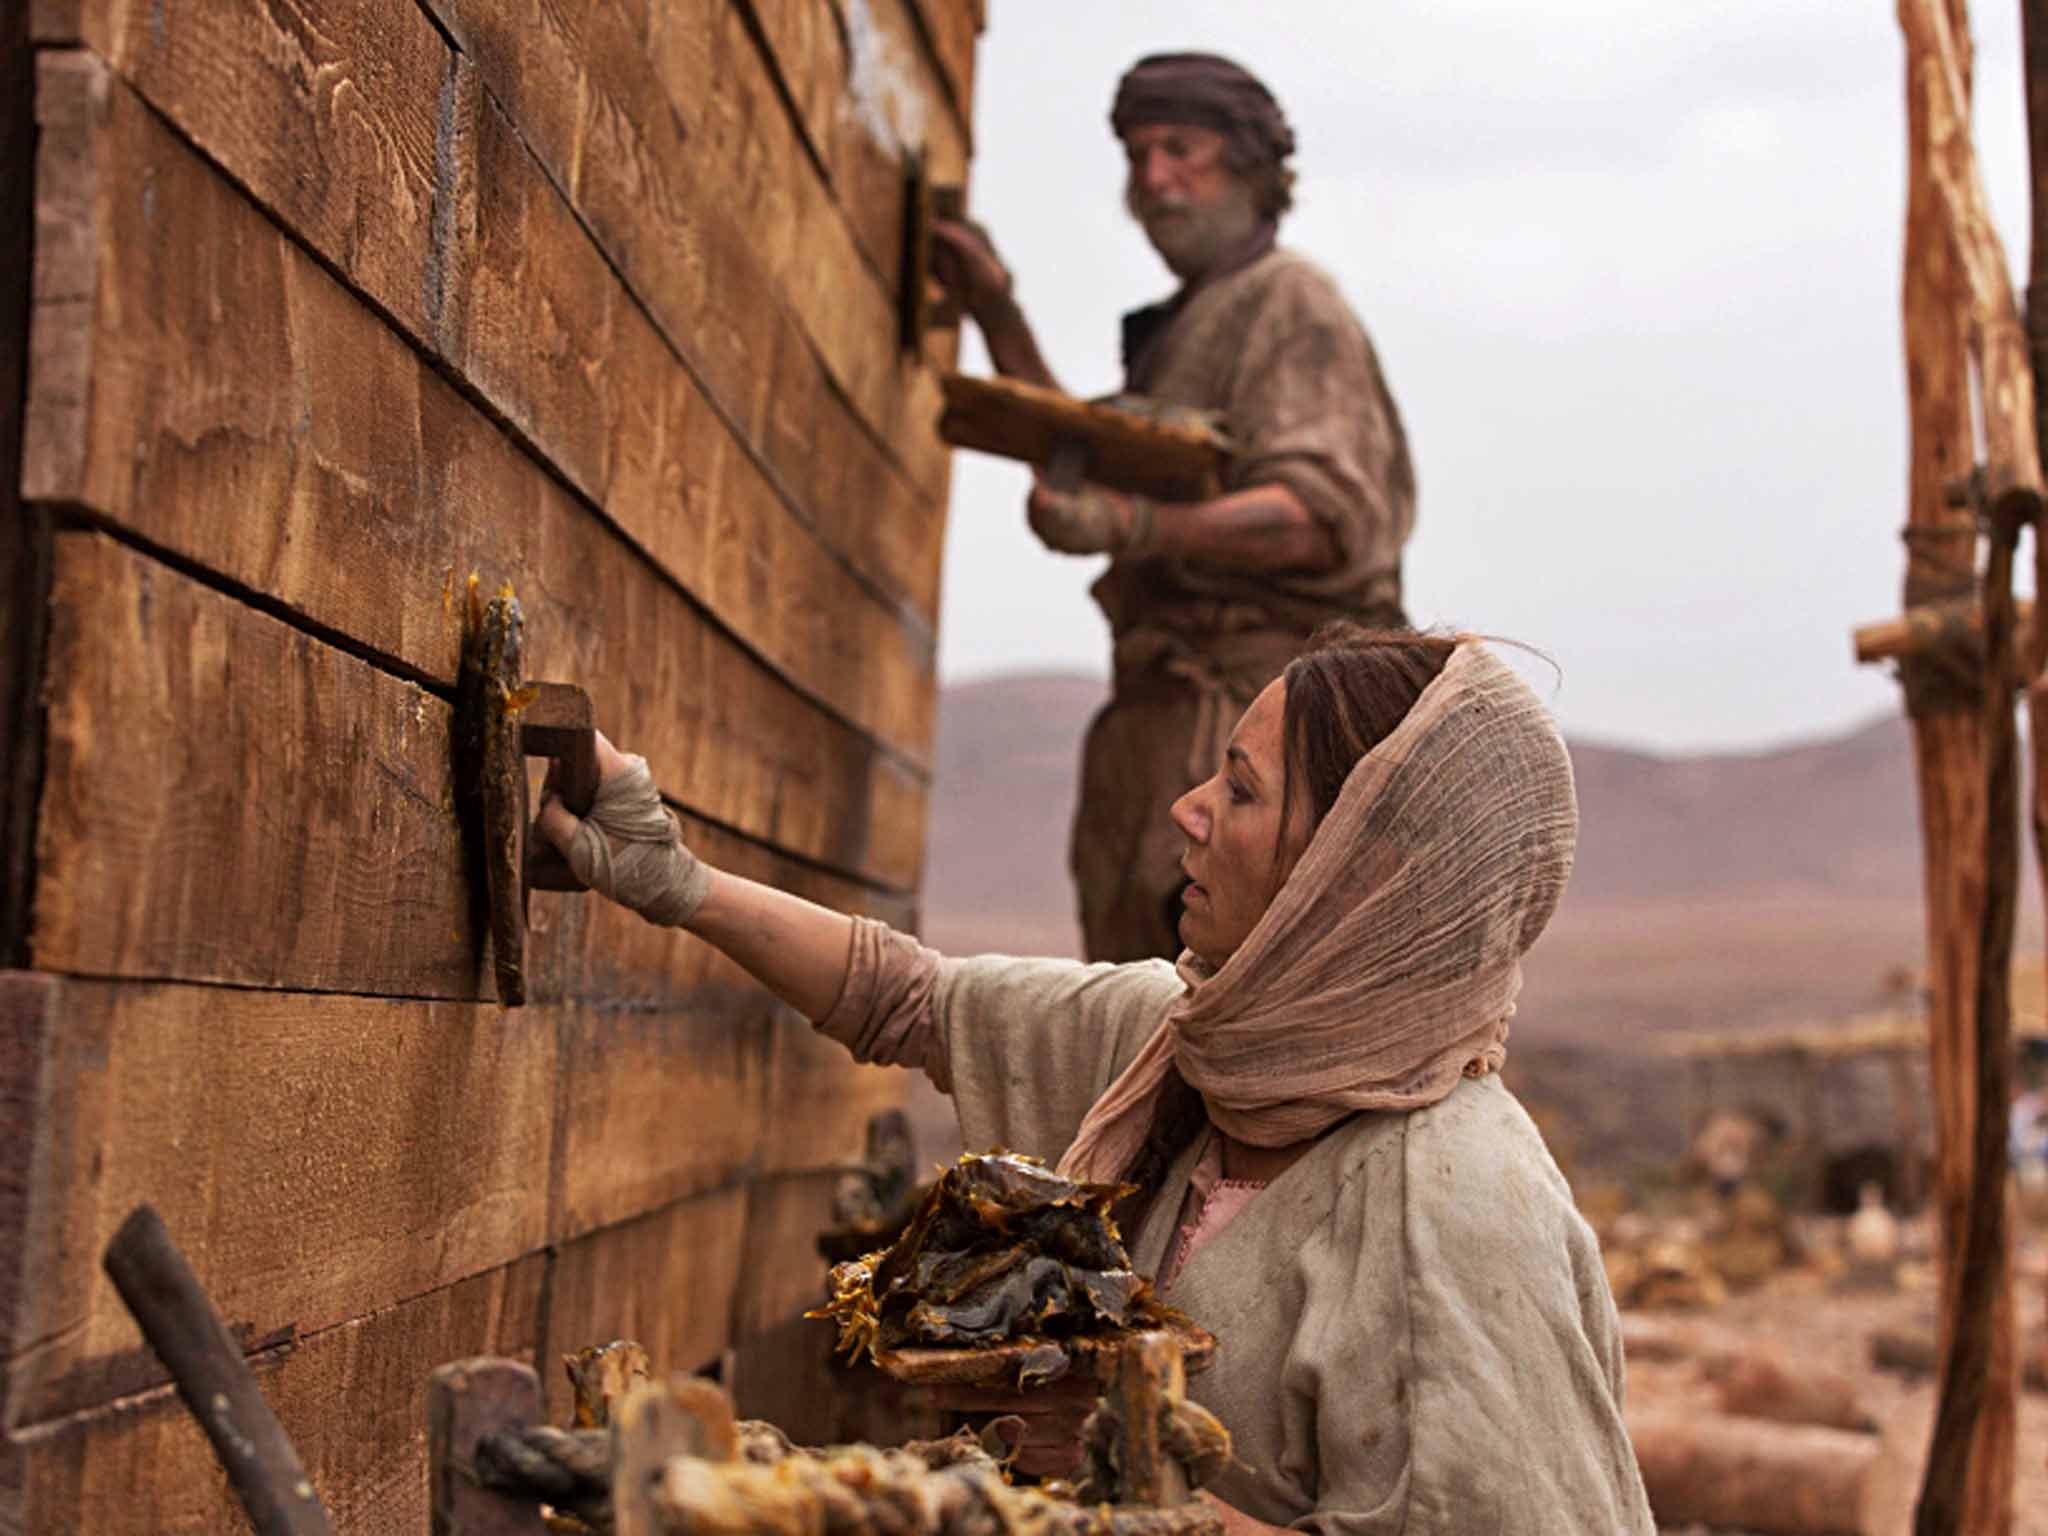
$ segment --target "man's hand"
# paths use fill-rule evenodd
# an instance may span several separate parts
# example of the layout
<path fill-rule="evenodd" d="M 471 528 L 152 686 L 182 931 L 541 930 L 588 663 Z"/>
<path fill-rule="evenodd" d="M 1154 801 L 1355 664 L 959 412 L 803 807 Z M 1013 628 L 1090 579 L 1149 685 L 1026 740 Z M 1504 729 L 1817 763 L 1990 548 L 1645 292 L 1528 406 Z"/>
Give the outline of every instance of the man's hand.
<path fill-rule="evenodd" d="M 1156 530 L 1153 504 L 1143 498 L 1125 495 L 1088 484 L 1073 492 L 1056 490 L 1038 478 L 1027 500 L 1027 515 L 1031 528 L 1048 548 L 1062 553 L 1085 555 L 1106 553 L 1117 558 L 1129 558 L 1144 553 L 1153 543 Z"/>
<path fill-rule="evenodd" d="M 986 330 L 992 316 L 1014 312 L 1011 274 L 997 254 L 988 235 L 979 226 L 960 221 L 938 220 L 931 227 L 932 244 L 930 262 L 933 275 Z"/>

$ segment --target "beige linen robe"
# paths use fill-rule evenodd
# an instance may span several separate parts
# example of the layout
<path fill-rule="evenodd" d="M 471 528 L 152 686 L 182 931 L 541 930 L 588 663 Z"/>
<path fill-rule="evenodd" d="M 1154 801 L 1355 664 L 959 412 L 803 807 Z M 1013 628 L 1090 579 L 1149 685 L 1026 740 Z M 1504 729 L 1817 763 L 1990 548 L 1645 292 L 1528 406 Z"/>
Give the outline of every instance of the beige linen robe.
<path fill-rule="evenodd" d="M 1213 1488 L 1217 1495 L 1262 1521 L 1340 1536 L 1454 1533 L 1647 1533 L 1655 1531 L 1622 1422 L 1622 1357 L 1618 1323 L 1594 1239 L 1532 1123 L 1495 1076 L 1466 1081 L 1439 1105 L 1406 1114 L 1360 1114 L 1327 1134 L 1189 1260 L 1169 1299 L 1222 1340 L 1217 1360 L 1189 1389 L 1231 1429 L 1237 1463 Z M 822 1027 L 865 1059 L 923 1066 L 954 1098 L 965 1145 L 1058 1158 L 1093 1103 L 1157 1026 L 1182 984 L 1164 961 L 1119 966 L 993 957 L 947 961 L 876 924 L 859 924 L 845 993 Z M 1131 1249 L 1140 1272 L 1157 1274 L 1203 1143 L 1183 1153 Z"/>

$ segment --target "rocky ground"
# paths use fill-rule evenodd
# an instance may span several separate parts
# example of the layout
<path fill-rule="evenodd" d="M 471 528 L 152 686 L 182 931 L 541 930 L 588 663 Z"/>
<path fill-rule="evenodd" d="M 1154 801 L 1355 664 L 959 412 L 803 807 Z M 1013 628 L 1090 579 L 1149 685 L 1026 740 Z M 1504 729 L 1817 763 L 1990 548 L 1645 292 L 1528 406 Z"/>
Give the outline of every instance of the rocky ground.
<path fill-rule="evenodd" d="M 1697 1347 L 1681 1358 L 1652 1358 L 1665 1350 L 1640 1347 L 1631 1350 L 1628 1391 L 1631 1411 L 1660 1410 L 1707 1415 L 1720 1411 L 1700 1357 L 1732 1348 L 1754 1350 L 1785 1364 L 1796 1376 L 1837 1376 L 1852 1387 L 1858 1405 L 1873 1419 L 1881 1448 L 1866 1486 L 1856 1528 L 1866 1536 L 1907 1536 L 1935 1413 L 1935 1387 L 1930 1376 L 1910 1378 L 1871 1365 L 1871 1338 L 1879 1331 L 1932 1333 L 1936 1307 L 1931 1268 L 1911 1254 L 1925 1246 L 1923 1233 L 1910 1233 L 1896 1283 L 1854 1283 L 1829 1267 L 1789 1266 L 1756 1287 L 1710 1308 L 1629 1313 L 1630 1331 L 1637 1339 L 1676 1332 Z M 2048 1394 L 2036 1389 L 2021 1392 L 2014 1536 L 2048 1536 Z M 2044 1299 L 2048 1299 L 2048 1247 L 2037 1229 L 2022 1240 L 2016 1278 L 2027 1348 L 2039 1354 L 2044 1342 Z M 1704 1536 L 1708 1527 L 1676 1524 L 1666 1530 Z"/>

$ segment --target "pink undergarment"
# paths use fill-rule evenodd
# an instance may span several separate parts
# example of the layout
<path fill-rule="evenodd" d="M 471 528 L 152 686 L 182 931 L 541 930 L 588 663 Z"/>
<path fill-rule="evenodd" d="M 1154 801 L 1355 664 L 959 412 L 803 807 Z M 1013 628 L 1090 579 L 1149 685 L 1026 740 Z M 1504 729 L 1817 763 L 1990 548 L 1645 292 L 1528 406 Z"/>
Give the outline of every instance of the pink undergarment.
<path fill-rule="evenodd" d="M 1220 1178 L 1220 1143 L 1213 1142 L 1192 1177 L 1181 1214 L 1181 1220 L 1160 1287 L 1162 1293 L 1170 1290 L 1193 1255 L 1226 1227 L 1265 1186 L 1267 1182 Z"/>

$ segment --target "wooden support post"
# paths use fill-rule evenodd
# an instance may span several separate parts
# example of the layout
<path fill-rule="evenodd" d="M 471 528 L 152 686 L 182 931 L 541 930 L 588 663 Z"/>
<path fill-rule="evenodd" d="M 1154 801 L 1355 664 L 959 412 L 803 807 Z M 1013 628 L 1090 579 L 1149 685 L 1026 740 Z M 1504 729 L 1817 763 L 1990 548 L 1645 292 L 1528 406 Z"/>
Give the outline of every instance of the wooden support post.
<path fill-rule="evenodd" d="M 1962 1249 L 1934 1434 L 1915 1522 L 1916 1536 L 1943 1536 L 1969 1529 L 1962 1523 L 1973 1498 L 1973 1451 L 1980 1423 L 2016 1406 L 1992 1403 L 2000 1296 L 2007 1297 L 2004 1350 L 2012 1353 L 2005 1105 L 2010 1101 L 2010 976 L 2018 881 L 2016 727 L 2003 664 L 2013 628 L 2012 569 L 2021 513 L 2009 505 L 1995 513 L 1985 584 L 1986 666 L 1984 741 L 1986 756 L 1984 894 L 1978 973 L 1973 1070 L 1976 1112 L 1971 1138 L 1965 1221 L 1960 1243 L 1946 1233 L 1948 1249 Z M 1988 1525 L 1996 1515 L 1979 1510 Z"/>
<path fill-rule="evenodd" d="M 546 1529 L 537 1502 L 487 1491 L 478 1481 L 476 1455 L 479 1442 L 491 1433 L 541 1422 L 545 1412 L 537 1373 L 518 1361 L 484 1357 L 441 1365 L 430 1375 L 428 1405 L 430 1536 L 542 1536 Z"/>
<path fill-rule="evenodd" d="M 2015 487 L 2038 492 L 2040 472 L 2030 373 L 2013 370 L 2018 333 L 2002 257 L 1985 215 L 1969 135 L 1970 54 L 1964 0 L 1899 0 L 1898 12 L 1907 47 L 1908 190 L 1902 301 L 1911 433 L 1905 606 L 1968 598 L 1974 594 L 1975 536 L 1949 512 L 1947 487 L 1972 478 L 1976 427 L 1971 408 L 1970 360 L 1976 353 L 1990 471 L 1983 481 L 1995 509 Z M 1919 781 L 1926 889 L 1931 1083 L 1935 1100 L 1937 1214 L 1941 1233 L 1940 1296 L 1945 1329 L 1951 1330 L 1962 1300 L 1963 1236 L 1968 1223 L 1973 1145 L 1979 1110 L 1975 1067 L 1985 909 L 1986 820 L 1982 700 L 1962 677 L 1903 666 Z M 2010 1287 L 1998 1284 L 1982 1301 L 1992 1309 L 1990 1371 L 1973 1419 L 1955 1530 L 1973 1536 L 2002 1536 L 2010 1529 L 2017 1420 Z M 2003 656 L 2001 637 L 1988 637 L 1989 654 Z"/>
<path fill-rule="evenodd" d="M 2048 441 L 2048 0 L 2020 0 L 2029 156 L 2031 237 L 2025 319 L 2034 389 L 2037 440 Z M 2042 601 L 2026 626 L 2027 666 L 2022 675 L 2030 681 L 2027 690 L 2031 763 L 2031 821 L 2037 863 L 2048 891 L 2048 678 L 2043 675 L 2048 659 L 2048 601 Z M 2036 592 L 2048 600 L 2048 543 L 2037 523 L 2034 547 Z"/>
<path fill-rule="evenodd" d="M 673 1458 L 681 1456 L 724 1462 L 737 1458 L 738 1437 L 731 1404 L 719 1387 L 700 1379 L 678 1375 L 663 1383 L 649 1383 L 629 1389 L 612 1422 L 612 1502 L 615 1536 L 656 1536 L 661 1529 L 654 1496 L 664 1467 Z"/>

